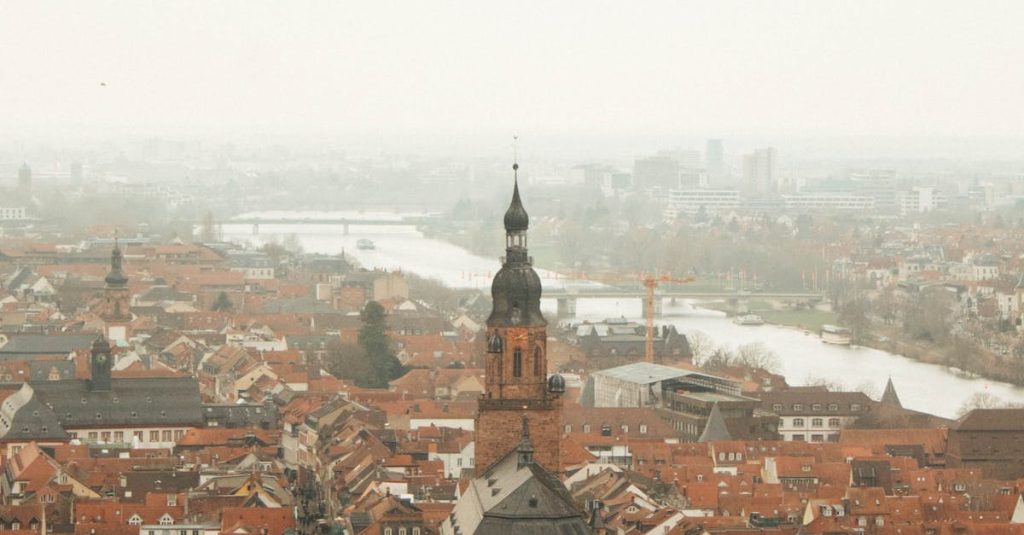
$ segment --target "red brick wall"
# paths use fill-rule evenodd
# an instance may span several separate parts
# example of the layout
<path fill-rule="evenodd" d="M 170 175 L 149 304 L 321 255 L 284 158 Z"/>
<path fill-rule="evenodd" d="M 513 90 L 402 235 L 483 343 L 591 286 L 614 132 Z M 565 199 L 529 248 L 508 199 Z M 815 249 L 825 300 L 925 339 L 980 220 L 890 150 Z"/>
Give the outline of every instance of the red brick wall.
<path fill-rule="evenodd" d="M 527 416 L 531 442 L 533 443 L 535 461 L 552 471 L 561 471 L 560 443 L 562 431 L 561 410 L 561 401 L 556 399 L 538 408 L 489 408 L 482 403 L 475 425 L 475 473 L 480 474 L 490 466 L 518 445 L 522 435 L 522 416 Z"/>

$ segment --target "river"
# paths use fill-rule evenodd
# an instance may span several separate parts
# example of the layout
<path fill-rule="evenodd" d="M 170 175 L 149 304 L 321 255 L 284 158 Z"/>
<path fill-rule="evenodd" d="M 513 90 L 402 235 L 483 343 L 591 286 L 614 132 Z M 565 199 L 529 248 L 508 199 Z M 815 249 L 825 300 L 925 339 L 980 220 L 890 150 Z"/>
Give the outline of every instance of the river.
<path fill-rule="evenodd" d="M 942 366 L 923 363 L 898 355 L 866 347 L 843 347 L 824 344 L 816 335 L 781 326 L 738 326 L 722 313 L 701 308 L 693 302 L 666 303 L 660 323 L 672 323 L 682 332 L 702 331 L 720 347 L 732 348 L 749 343 L 760 342 L 779 356 L 780 372 L 795 386 L 821 379 L 853 388 L 868 384 L 879 394 L 890 376 L 905 407 L 947 417 L 955 417 L 962 404 L 975 393 L 986 392 L 1004 401 L 1024 404 L 1024 388 L 987 379 L 965 377 Z M 498 259 L 483 258 L 450 243 L 425 237 L 411 227 L 351 225 L 346 236 L 341 225 L 317 224 L 261 224 L 257 236 L 252 233 L 252 225 L 226 224 L 222 226 L 223 239 L 256 244 L 294 234 L 306 252 L 337 254 L 343 252 L 359 261 L 364 267 L 406 271 L 438 280 L 451 287 L 487 289 L 499 265 Z M 640 299 L 589 299 L 578 299 L 577 319 L 598 320 L 620 316 L 641 322 Z M 546 289 L 562 288 L 566 283 L 555 272 L 537 268 Z M 371 250 L 357 249 L 356 241 L 363 238 L 372 240 L 376 247 Z M 348 218 L 373 217 L 367 213 L 331 212 L 335 216 Z M 546 299 L 541 303 L 547 313 L 554 316 L 555 302 Z M 249 214 L 270 217 L 269 213 Z M 274 213 L 275 217 L 294 214 Z"/>

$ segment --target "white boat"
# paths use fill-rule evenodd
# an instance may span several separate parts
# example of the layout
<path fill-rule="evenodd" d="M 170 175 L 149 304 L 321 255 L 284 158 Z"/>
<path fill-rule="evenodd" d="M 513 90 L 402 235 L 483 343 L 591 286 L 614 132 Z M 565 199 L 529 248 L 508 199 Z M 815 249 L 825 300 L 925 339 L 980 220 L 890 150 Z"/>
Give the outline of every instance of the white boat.
<path fill-rule="evenodd" d="M 357 248 L 361 250 L 371 250 L 375 249 L 375 245 L 373 241 L 364 238 L 357 241 Z"/>
<path fill-rule="evenodd" d="M 753 326 L 762 325 L 765 323 L 762 317 L 758 315 L 754 314 L 745 314 L 747 315 L 736 316 L 732 321 L 738 325 L 749 326 Z"/>
<path fill-rule="evenodd" d="M 842 327 L 827 324 L 822 326 L 821 331 L 822 342 L 838 345 L 851 345 L 852 338 L 850 330 Z"/>

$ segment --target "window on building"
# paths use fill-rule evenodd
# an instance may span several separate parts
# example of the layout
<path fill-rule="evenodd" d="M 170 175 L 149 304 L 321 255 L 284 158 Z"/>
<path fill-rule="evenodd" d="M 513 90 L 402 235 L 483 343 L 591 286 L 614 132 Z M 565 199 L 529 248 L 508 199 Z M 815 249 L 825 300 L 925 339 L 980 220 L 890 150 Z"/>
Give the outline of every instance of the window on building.
<path fill-rule="evenodd" d="M 117 443 L 123 443 L 124 441 L 124 432 L 122 431 L 115 431 L 114 434 L 114 441 Z"/>
<path fill-rule="evenodd" d="M 142 431 L 133 431 L 133 436 L 138 442 L 142 442 L 144 439 L 144 432 Z"/>
<path fill-rule="evenodd" d="M 645 424 L 640 424 L 639 428 L 639 432 L 642 434 L 646 434 L 648 431 L 647 425 Z"/>
<path fill-rule="evenodd" d="M 831 427 L 838 427 L 842 424 L 840 424 L 840 419 L 838 418 L 830 418 L 828 421 L 828 425 Z"/>
<path fill-rule="evenodd" d="M 534 358 L 533 366 L 534 370 L 533 372 L 535 377 L 543 375 L 543 368 L 544 358 L 541 350 L 539 347 L 535 349 L 533 358 Z"/>
<path fill-rule="evenodd" d="M 385 527 L 384 530 L 384 535 L 393 535 L 393 531 L 392 528 L 388 527 Z"/>
<path fill-rule="evenodd" d="M 583 427 L 583 432 L 585 433 L 589 433 L 591 432 L 591 428 L 590 424 L 584 424 Z"/>
<path fill-rule="evenodd" d="M 149 441 L 152 442 L 159 442 L 160 440 L 160 436 L 159 431 L 153 430 L 152 429 L 149 433 Z"/>
<path fill-rule="evenodd" d="M 137 525 L 141 525 L 142 523 L 142 519 L 138 514 L 134 514 L 129 518 L 127 523 L 134 526 Z"/>
<path fill-rule="evenodd" d="M 622 424 L 620 429 L 623 434 L 628 434 L 629 432 L 629 428 L 628 424 Z"/>
<path fill-rule="evenodd" d="M 775 411 L 780 411 L 783 409 L 783 405 L 780 403 L 775 403 L 772 405 L 772 409 Z"/>
<path fill-rule="evenodd" d="M 803 410 L 803 404 L 797 403 L 796 402 L 793 406 L 793 411 L 798 412 L 804 411 Z"/>
<path fill-rule="evenodd" d="M 407 530 L 405 527 L 401 527 L 398 531 L 399 535 L 407 535 Z"/>
<path fill-rule="evenodd" d="M 98 432 L 89 431 L 87 436 L 87 440 L 91 442 L 96 442 L 98 439 Z"/>
<path fill-rule="evenodd" d="M 828 405 L 828 409 L 830 412 L 834 412 L 838 411 L 839 406 L 837 405 L 839 404 L 832 403 Z"/>
<path fill-rule="evenodd" d="M 801 434 L 796 434 L 792 435 L 792 440 L 795 441 L 804 441 L 805 439 L 805 435 Z"/>
<path fill-rule="evenodd" d="M 851 412 L 858 412 L 862 409 L 860 404 L 853 403 L 855 404 L 851 404 L 850 408 Z"/>
<path fill-rule="evenodd" d="M 518 348 L 514 350 L 513 361 L 513 377 L 518 378 L 522 376 L 522 351 Z"/>
<path fill-rule="evenodd" d="M 813 418 L 811 423 L 812 427 L 814 427 L 818 428 L 823 427 L 825 421 L 821 418 Z"/>
<path fill-rule="evenodd" d="M 174 433 L 174 440 L 176 441 L 180 440 L 183 436 L 185 431 L 181 430 L 175 430 Z"/>
<path fill-rule="evenodd" d="M 421 535 L 421 531 L 419 527 L 413 527 L 412 530 L 412 535 Z"/>
<path fill-rule="evenodd" d="M 173 435 L 171 430 L 163 430 L 162 433 L 163 442 L 171 442 L 172 440 Z"/>
<path fill-rule="evenodd" d="M 812 434 L 811 437 L 811 442 L 823 442 L 824 438 L 825 437 L 821 434 Z"/>
<path fill-rule="evenodd" d="M 815 412 L 820 412 L 822 409 L 822 405 L 819 403 L 815 403 L 811 405 L 811 410 Z"/>
<path fill-rule="evenodd" d="M 564 427 L 564 432 L 567 433 L 567 434 L 572 432 L 572 425 L 570 424 L 565 424 Z"/>
<path fill-rule="evenodd" d="M 802 418 L 794 418 L 793 421 L 793 426 L 798 427 L 803 427 L 805 424 L 805 420 Z"/>
<path fill-rule="evenodd" d="M 611 436 L 611 426 L 608 424 L 602 424 L 601 429 L 601 435 L 604 436 Z"/>

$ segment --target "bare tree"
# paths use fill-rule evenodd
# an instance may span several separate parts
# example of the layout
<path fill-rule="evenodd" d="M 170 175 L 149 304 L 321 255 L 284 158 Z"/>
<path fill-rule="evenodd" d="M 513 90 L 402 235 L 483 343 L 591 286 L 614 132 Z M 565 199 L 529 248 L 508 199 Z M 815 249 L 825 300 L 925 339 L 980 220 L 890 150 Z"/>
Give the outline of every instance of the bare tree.
<path fill-rule="evenodd" d="M 764 370 L 775 373 L 779 370 L 781 364 L 777 355 L 761 342 L 755 342 L 739 346 L 736 351 L 734 362 L 737 365 Z"/>
<path fill-rule="evenodd" d="M 702 363 L 716 352 L 717 346 L 712 338 L 702 331 L 691 331 L 686 333 L 686 337 L 691 349 L 693 356 L 694 363 Z"/>

